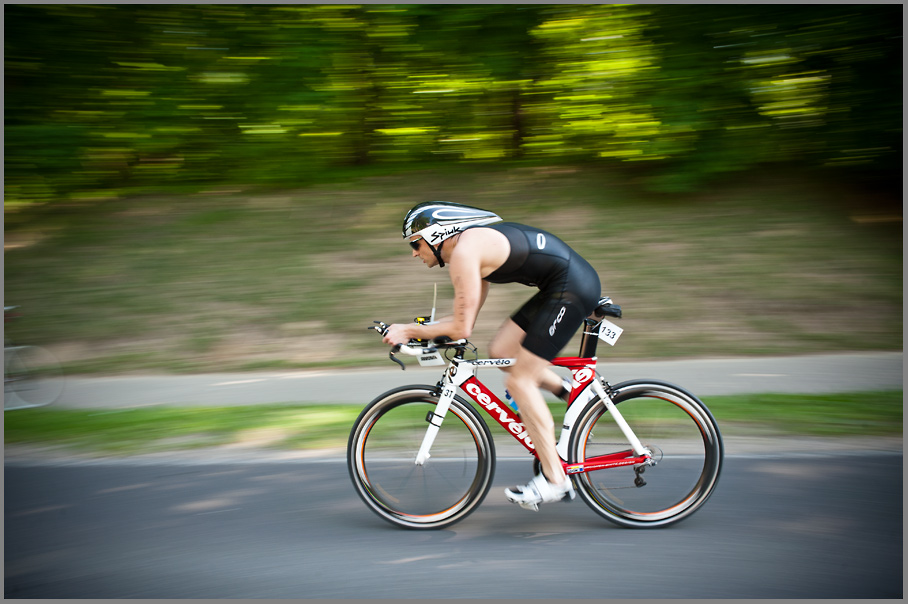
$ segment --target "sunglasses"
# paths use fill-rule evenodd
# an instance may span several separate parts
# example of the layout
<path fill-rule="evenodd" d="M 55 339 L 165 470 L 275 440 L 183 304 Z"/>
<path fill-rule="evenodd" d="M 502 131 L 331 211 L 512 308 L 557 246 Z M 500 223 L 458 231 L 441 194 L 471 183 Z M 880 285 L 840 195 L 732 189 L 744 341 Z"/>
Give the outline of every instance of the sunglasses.
<path fill-rule="evenodd" d="M 418 251 L 420 247 L 420 241 L 422 241 L 422 239 L 418 239 L 416 240 L 412 240 L 408 242 L 411 248 L 414 250 Z"/>

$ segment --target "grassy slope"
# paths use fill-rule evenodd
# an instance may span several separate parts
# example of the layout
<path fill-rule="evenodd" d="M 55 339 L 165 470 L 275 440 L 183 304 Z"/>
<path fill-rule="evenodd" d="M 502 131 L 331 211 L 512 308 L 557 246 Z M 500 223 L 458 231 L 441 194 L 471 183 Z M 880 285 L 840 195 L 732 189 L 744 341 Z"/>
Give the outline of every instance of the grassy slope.
<path fill-rule="evenodd" d="M 191 195 L 152 196 L 6 212 L 5 303 L 21 305 L 25 317 L 6 329 L 16 340 L 49 345 L 71 372 L 198 371 L 386 363 L 382 344 L 365 328 L 374 319 L 405 321 L 430 309 L 433 284 L 438 283 L 440 313 L 449 312 L 452 290 L 445 270 L 427 270 L 409 255 L 397 234 L 403 213 L 416 202 L 440 198 L 495 209 L 508 219 L 540 225 L 563 237 L 597 266 L 605 291 L 625 308 L 624 335 L 615 349 L 602 352 L 615 359 L 780 354 L 858 350 L 900 350 L 902 346 L 902 222 L 882 220 L 878 205 L 864 195 L 821 183 L 757 174 L 693 196 L 647 197 L 635 186 L 587 168 L 457 168 L 368 177 L 289 191 L 223 190 Z M 476 343 L 483 348 L 503 317 L 531 293 L 523 286 L 495 286 L 477 325 Z"/>

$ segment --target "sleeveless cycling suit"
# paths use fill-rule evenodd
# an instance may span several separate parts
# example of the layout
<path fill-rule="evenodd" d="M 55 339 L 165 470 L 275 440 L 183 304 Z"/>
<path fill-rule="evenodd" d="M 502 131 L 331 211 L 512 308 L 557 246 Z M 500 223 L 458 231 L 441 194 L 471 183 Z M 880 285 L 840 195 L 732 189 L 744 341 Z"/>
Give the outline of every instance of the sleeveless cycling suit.
<path fill-rule="evenodd" d="M 570 340 L 578 328 L 597 306 L 601 295 L 601 286 L 597 272 L 588 262 L 557 237 L 543 230 L 516 223 L 498 223 L 478 228 L 494 229 L 507 237 L 511 247 L 510 255 L 502 265 L 484 279 L 491 283 L 518 283 L 537 287 L 541 290 L 512 315 L 511 319 L 527 333 L 522 347 L 550 362 Z"/>

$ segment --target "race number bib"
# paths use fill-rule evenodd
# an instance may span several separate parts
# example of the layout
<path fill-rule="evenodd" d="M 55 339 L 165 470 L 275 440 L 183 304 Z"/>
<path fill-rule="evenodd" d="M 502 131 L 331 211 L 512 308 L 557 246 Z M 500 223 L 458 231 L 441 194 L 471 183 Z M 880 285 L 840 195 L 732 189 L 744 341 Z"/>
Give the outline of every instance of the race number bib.
<path fill-rule="evenodd" d="M 602 320 L 598 337 L 610 345 L 614 346 L 620 336 L 623 332 L 622 328 L 606 320 Z"/>

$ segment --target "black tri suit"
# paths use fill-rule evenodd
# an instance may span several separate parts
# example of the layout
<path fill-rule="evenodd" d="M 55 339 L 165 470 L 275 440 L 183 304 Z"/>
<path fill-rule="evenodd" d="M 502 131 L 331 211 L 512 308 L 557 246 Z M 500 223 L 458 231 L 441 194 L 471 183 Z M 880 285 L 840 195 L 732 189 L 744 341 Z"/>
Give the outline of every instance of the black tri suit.
<path fill-rule="evenodd" d="M 559 238 L 543 230 L 521 224 L 504 222 L 475 228 L 495 229 L 507 237 L 511 250 L 506 262 L 484 279 L 491 283 L 517 283 L 540 288 L 538 292 L 511 316 L 512 320 L 527 333 L 522 347 L 549 361 L 555 358 L 597 306 L 601 295 L 601 284 L 597 273 L 591 265 Z"/>

